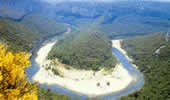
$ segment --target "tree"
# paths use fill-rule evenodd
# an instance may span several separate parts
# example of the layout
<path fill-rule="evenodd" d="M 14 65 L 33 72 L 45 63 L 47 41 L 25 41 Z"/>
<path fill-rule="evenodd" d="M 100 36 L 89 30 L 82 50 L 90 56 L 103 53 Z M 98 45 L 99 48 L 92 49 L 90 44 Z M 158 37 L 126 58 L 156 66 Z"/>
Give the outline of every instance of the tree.
<path fill-rule="evenodd" d="M 37 100 L 37 97 L 36 93 L 37 91 L 36 84 L 33 84 L 27 81 L 27 78 L 24 69 L 31 65 L 28 57 L 29 55 L 28 53 L 20 52 L 21 53 L 12 54 L 12 53 L 7 51 L 7 49 L 4 45 L 0 45 L 0 100 Z"/>

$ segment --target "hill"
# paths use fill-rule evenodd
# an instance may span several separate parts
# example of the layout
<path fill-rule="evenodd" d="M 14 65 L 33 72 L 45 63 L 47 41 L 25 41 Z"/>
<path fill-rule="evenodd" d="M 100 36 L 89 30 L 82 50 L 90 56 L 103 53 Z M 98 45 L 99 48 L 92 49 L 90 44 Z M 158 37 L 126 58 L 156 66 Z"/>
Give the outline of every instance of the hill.
<path fill-rule="evenodd" d="M 57 21 L 51 18 L 50 18 L 47 16 L 43 14 L 37 13 L 34 13 L 27 15 L 22 19 L 21 23 L 25 24 L 26 25 L 34 30 L 40 31 L 38 32 L 40 33 L 47 36 L 50 34 L 56 34 L 63 33 L 67 29 L 65 24 L 57 22 Z"/>
<path fill-rule="evenodd" d="M 56 20 L 57 20 L 61 22 L 65 22 L 73 24 L 77 26 L 77 27 L 86 26 L 85 29 L 89 26 L 93 28 L 92 30 L 95 30 L 103 34 L 111 39 L 128 37 L 141 36 L 151 33 L 159 32 L 159 31 L 167 29 L 170 25 L 170 16 L 169 18 L 170 13 L 167 11 L 170 9 L 169 4 L 170 3 L 142 1 L 137 2 L 133 1 L 132 2 L 128 1 L 123 1 L 125 2 L 102 3 L 98 2 L 96 3 L 80 2 L 71 2 L 57 3 L 52 9 L 46 9 L 46 13 L 48 10 L 50 11 L 54 9 L 54 8 L 57 9 L 53 12 L 56 12 Z"/>
<path fill-rule="evenodd" d="M 16 52 L 19 51 L 26 51 L 24 50 L 28 51 L 28 50 L 33 47 L 33 42 L 34 42 L 40 38 L 38 37 L 42 37 L 42 35 L 37 31 L 35 31 L 25 25 L 20 23 L 21 22 L 18 22 L 8 19 L 1 18 L 0 21 L 0 40 L 1 42 L 6 44 L 9 45 L 11 50 Z"/>
<path fill-rule="evenodd" d="M 130 56 L 134 59 L 134 63 L 138 66 L 139 66 L 139 70 L 144 74 L 145 78 L 145 82 L 144 87 L 140 90 L 130 94 L 127 96 L 123 97 L 122 96 L 120 100 L 167 100 L 170 98 L 169 94 L 170 88 L 169 83 L 170 85 L 170 78 L 169 80 L 170 72 L 169 74 L 170 50 L 170 42 L 168 42 L 165 40 L 165 36 L 160 33 L 154 33 L 156 34 L 147 35 L 142 37 L 138 37 L 129 39 L 125 39 L 123 43 L 122 42 L 122 47 L 127 51 L 129 56 Z"/>
<path fill-rule="evenodd" d="M 35 46 L 36 41 L 48 36 L 56 34 L 60 34 L 66 31 L 66 25 L 62 23 L 58 23 L 47 17 L 43 16 L 41 16 L 41 14 L 32 14 L 24 17 L 21 21 L 17 21 L 10 19 L 4 18 L 0 18 L 0 39 L 1 43 L 8 44 L 6 45 L 10 46 L 10 49 L 15 52 L 22 51 L 29 51 L 30 49 L 31 48 Z"/>
<path fill-rule="evenodd" d="M 67 64 L 79 69 L 89 69 L 98 70 L 105 67 L 106 68 L 110 68 L 115 66 L 117 62 L 116 58 L 113 56 L 112 52 L 112 48 L 111 43 L 107 38 L 100 34 L 94 33 L 81 33 L 79 34 L 71 34 L 67 36 L 63 39 L 59 40 L 57 44 L 53 47 L 52 51 L 50 52 L 48 57 L 49 59 L 53 59 L 58 58 L 61 63 Z"/>
<path fill-rule="evenodd" d="M 152 33 L 167 29 L 170 25 L 170 12 L 169 14 L 170 7 L 168 2 L 165 3 L 163 2 L 138 1 L 134 1 L 112 2 L 107 3 L 99 2 L 68 2 L 56 3 L 55 5 L 51 5 L 47 3 L 37 2 L 35 0 L 25 1 L 18 0 L 16 1 L 5 2 L 1 1 L 2 5 L 0 8 L 2 12 L 0 16 L 19 20 L 23 18 L 27 19 L 23 22 L 27 24 L 34 23 L 34 26 L 42 30 L 41 33 L 43 32 L 46 33 L 47 31 L 52 32 L 60 31 L 63 27 L 57 28 L 52 28 L 45 24 L 48 23 L 52 23 L 49 25 L 55 27 L 54 21 L 55 22 L 67 23 L 75 25 L 78 27 L 81 25 L 87 24 L 87 26 L 92 24 L 93 22 L 94 27 L 98 27 L 97 31 L 98 31 L 111 39 L 117 38 L 132 37 L 140 35 L 145 35 L 149 33 Z M 54 20 L 52 20 L 48 18 L 52 18 Z M 61 26 L 63 25 L 58 25 Z"/>

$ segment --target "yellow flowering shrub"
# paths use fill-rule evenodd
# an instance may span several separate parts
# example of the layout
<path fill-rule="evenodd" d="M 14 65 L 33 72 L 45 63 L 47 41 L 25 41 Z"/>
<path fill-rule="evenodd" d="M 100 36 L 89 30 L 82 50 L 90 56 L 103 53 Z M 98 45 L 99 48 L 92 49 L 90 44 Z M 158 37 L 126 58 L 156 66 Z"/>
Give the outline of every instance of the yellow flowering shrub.
<path fill-rule="evenodd" d="M 30 66 L 30 62 L 28 56 L 30 54 L 24 52 L 13 54 L 11 52 L 7 52 L 7 48 L 2 45 L 0 45 L 0 100 L 37 100 L 37 96 L 36 93 L 37 91 L 36 84 L 33 84 L 27 81 L 27 78 L 24 69 Z"/>

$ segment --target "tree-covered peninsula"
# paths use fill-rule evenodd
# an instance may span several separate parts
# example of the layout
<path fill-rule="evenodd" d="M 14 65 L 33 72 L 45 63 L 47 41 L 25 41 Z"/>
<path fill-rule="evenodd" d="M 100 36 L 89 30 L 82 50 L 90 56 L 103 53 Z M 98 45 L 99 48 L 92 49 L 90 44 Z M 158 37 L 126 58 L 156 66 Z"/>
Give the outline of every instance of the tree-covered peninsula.
<path fill-rule="evenodd" d="M 79 69 L 87 69 L 98 70 L 105 67 L 106 68 L 111 68 L 115 66 L 117 62 L 117 61 L 113 54 L 112 53 L 112 44 L 107 38 L 100 34 L 87 32 L 89 33 L 83 32 L 85 33 L 75 34 L 75 33 L 65 36 L 65 38 L 59 40 L 53 48 L 49 54 L 48 58 L 50 59 L 54 59 L 58 58 L 61 63 L 67 64 Z"/>

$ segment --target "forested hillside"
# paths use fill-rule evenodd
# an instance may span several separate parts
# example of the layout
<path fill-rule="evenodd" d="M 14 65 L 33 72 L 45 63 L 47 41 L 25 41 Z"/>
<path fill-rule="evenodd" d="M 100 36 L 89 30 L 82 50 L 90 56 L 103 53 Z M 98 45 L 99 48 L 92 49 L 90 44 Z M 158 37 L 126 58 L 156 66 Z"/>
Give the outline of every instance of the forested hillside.
<path fill-rule="evenodd" d="M 81 33 L 76 35 L 74 34 L 70 34 L 63 39 L 59 40 L 57 44 L 53 47 L 52 51 L 50 52 L 48 57 L 49 59 L 53 59 L 58 58 L 60 62 L 73 66 L 76 68 L 85 69 L 90 69 L 97 70 L 106 67 L 106 68 L 110 68 L 115 66 L 117 62 L 116 58 L 113 56 L 112 52 L 112 48 L 111 43 L 107 38 L 100 34 L 94 33 Z"/>
<path fill-rule="evenodd" d="M 38 2 L 41 0 L 32 0 L 26 1 L 17 0 L 13 1 L 0 1 L 2 4 L 0 7 L 1 11 L 0 16 L 19 20 L 23 18 L 24 16 L 25 21 L 22 21 L 27 24 L 34 23 L 33 27 L 34 29 L 34 25 L 37 28 L 42 28 L 42 33 L 48 33 L 46 30 L 53 33 L 60 30 L 60 28 L 52 28 L 47 25 L 46 26 L 47 22 L 52 23 L 49 25 L 55 27 L 56 24 L 54 24 L 55 21 L 59 22 L 72 24 L 77 26 L 78 27 L 82 25 L 83 24 L 87 24 L 87 26 L 93 24 L 93 27 L 98 27 L 97 31 L 99 31 L 108 37 L 112 39 L 120 37 L 128 37 L 140 35 L 146 35 L 146 34 L 160 31 L 170 27 L 170 12 L 169 14 L 170 7 L 170 3 L 169 2 L 163 3 L 165 2 L 153 2 L 137 0 L 133 1 L 116 2 L 112 3 L 111 2 L 107 3 L 95 2 L 96 3 L 82 2 L 67 2 L 57 3 L 53 5 L 46 3 L 42 2 Z M 47 17 L 53 18 L 53 20 L 52 20 Z"/>
<path fill-rule="evenodd" d="M 16 21 L 9 19 L 4 18 L 0 18 L 0 42 L 1 42 L 8 45 L 12 51 L 16 52 L 19 51 L 28 51 L 34 46 L 35 46 L 36 41 L 37 41 L 45 37 L 47 37 L 51 35 L 58 34 L 64 33 L 63 32 L 67 29 L 65 24 L 59 23 L 56 22 L 52 20 L 38 14 L 34 14 L 36 15 L 31 15 L 25 16 L 25 18 L 21 21 Z"/>
<path fill-rule="evenodd" d="M 86 24 L 87 27 L 92 27 L 92 30 L 95 30 L 103 34 L 111 39 L 120 38 L 130 37 L 140 35 L 145 35 L 150 33 L 159 32 L 159 31 L 167 29 L 170 25 L 170 18 L 169 16 L 170 14 L 168 10 L 170 9 L 169 2 L 164 3 L 162 2 L 153 2 L 137 0 L 129 1 L 109 3 L 101 3 L 95 2 L 96 3 L 81 2 L 70 2 L 58 3 L 54 6 L 48 9 L 46 9 L 46 13 L 48 11 L 52 11 L 57 13 L 56 15 L 56 19 L 61 22 L 65 22 L 76 25 L 77 27 L 81 27 L 82 25 Z"/>
<path fill-rule="evenodd" d="M 122 96 L 120 100 L 166 100 L 170 99 L 169 90 L 170 92 L 170 77 L 169 79 L 170 73 L 170 49 L 170 42 L 165 41 L 165 36 L 160 33 L 156 33 L 158 34 L 153 34 L 141 37 L 138 37 L 130 39 L 125 39 L 122 44 L 122 47 L 127 51 L 129 56 L 130 56 L 134 59 L 134 63 L 138 66 L 139 66 L 139 70 L 144 74 L 145 78 L 145 82 L 144 87 L 140 90 L 128 95 L 128 96 L 123 97 Z M 159 52 L 155 52 L 162 46 L 164 46 L 165 47 L 161 48 Z"/>
<path fill-rule="evenodd" d="M 33 44 L 36 40 L 40 39 L 38 38 L 43 36 L 38 32 L 39 31 L 33 30 L 25 25 L 19 22 L 13 21 L 9 19 L 7 19 L 1 18 L 0 21 L 0 41 L 3 43 L 8 45 L 12 51 L 16 52 L 19 51 L 27 51 L 31 48 L 33 47 Z"/>
<path fill-rule="evenodd" d="M 20 22 L 30 27 L 35 30 L 37 30 L 42 34 L 47 36 L 47 35 L 51 34 L 64 33 L 62 32 L 66 31 L 67 28 L 65 24 L 57 22 L 57 21 L 49 17 L 47 17 L 47 15 L 39 13 L 34 13 L 30 14 L 24 17 L 22 21 Z"/>

